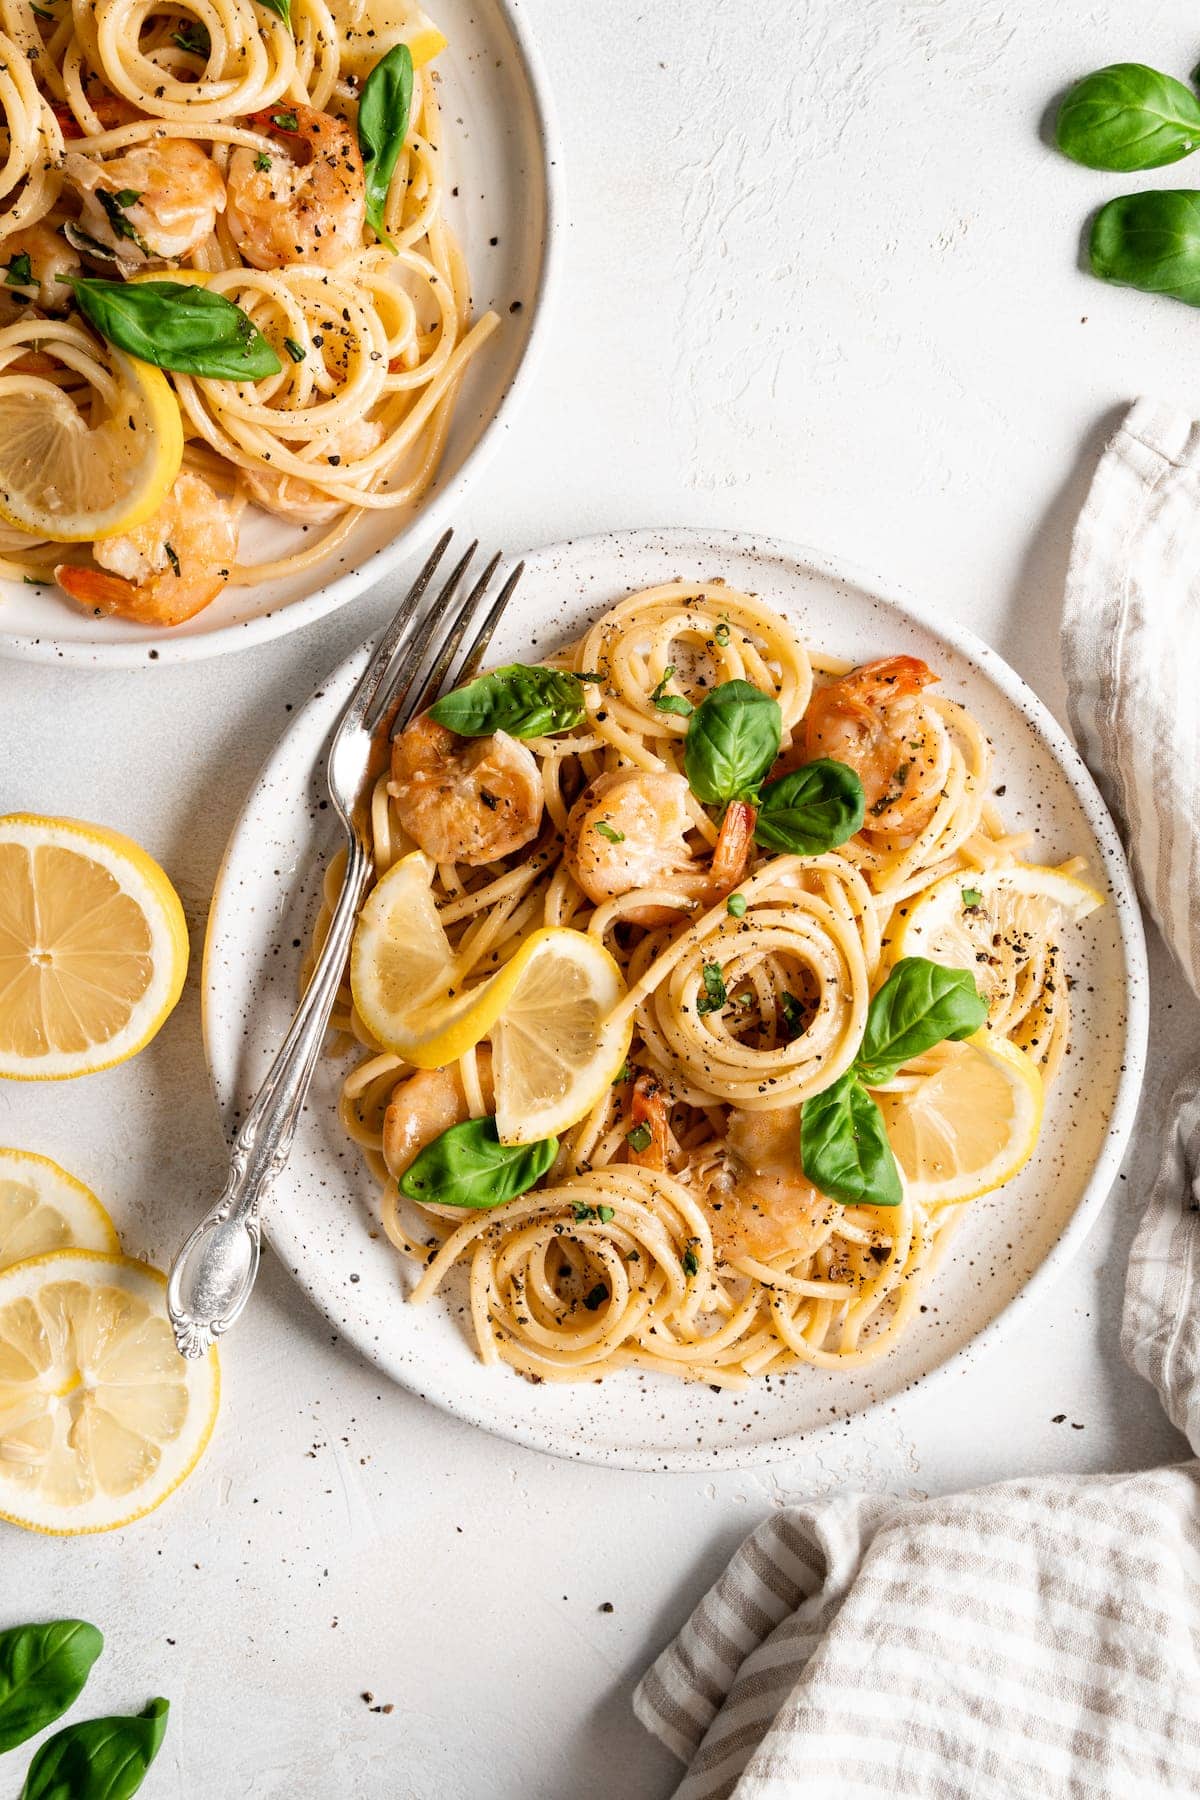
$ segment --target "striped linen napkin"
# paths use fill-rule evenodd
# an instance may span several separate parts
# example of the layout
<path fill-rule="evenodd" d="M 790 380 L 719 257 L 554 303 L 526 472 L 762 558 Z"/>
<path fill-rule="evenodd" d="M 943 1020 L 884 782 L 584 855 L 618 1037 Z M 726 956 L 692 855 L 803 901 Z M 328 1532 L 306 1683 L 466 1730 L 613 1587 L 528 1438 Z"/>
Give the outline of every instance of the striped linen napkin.
<path fill-rule="evenodd" d="M 634 1702 L 640 1720 L 688 1766 L 675 1800 L 844 1800 L 850 1796 L 900 1796 L 920 1800 L 1102 1800 L 1200 1794 L 1200 1462 L 1130 1475 L 1031 1478 L 919 1504 L 853 1495 L 780 1511 L 757 1529 L 639 1685 Z M 1062 648 L 1076 736 L 1125 832 L 1144 897 L 1195 991 L 1200 981 L 1200 425 L 1144 400 L 1135 405 L 1104 454 L 1076 532 L 1066 593 Z M 1163 1163 L 1130 1255 L 1122 1343 L 1130 1364 L 1157 1388 L 1171 1418 L 1200 1454 L 1200 1316 L 1194 1290 L 1200 1263 L 1200 1074 L 1176 1094 Z"/>

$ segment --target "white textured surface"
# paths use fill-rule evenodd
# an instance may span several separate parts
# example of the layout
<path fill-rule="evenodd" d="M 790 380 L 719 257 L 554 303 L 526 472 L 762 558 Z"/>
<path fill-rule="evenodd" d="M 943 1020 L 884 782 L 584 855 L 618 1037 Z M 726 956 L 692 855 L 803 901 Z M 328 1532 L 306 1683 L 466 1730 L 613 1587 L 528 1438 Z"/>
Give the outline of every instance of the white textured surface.
<path fill-rule="evenodd" d="M 555 84 L 566 141 L 571 212 L 562 295 L 540 383 L 463 524 L 509 546 L 599 527 L 675 521 L 773 530 L 873 566 L 975 626 L 1062 712 L 1056 641 L 1068 532 L 1104 431 L 1135 392 L 1200 406 L 1195 312 L 1099 285 L 1077 269 L 1078 233 L 1090 206 L 1133 184 L 1061 162 L 1037 135 L 1046 103 L 1076 73 L 1124 56 L 1184 72 L 1196 61 L 1194 12 L 1183 0 L 1162 0 L 1137 20 L 1116 0 L 1048 9 L 1041 0 L 814 0 L 732 8 L 704 0 L 588 7 L 527 0 Z M 67 1543 L 0 1536 L 0 1623 L 65 1610 L 91 1616 L 110 1636 L 86 1706 L 133 1706 L 162 1691 L 175 1713 L 148 1796 L 235 1799 L 657 1800 L 671 1791 L 673 1766 L 629 1718 L 629 1686 L 751 1523 L 779 1500 L 846 1485 L 925 1493 L 1027 1471 L 1138 1466 L 1184 1454 L 1150 1392 L 1120 1365 L 1116 1327 L 1123 1259 L 1141 1176 L 1135 1167 L 1052 1302 L 1003 1349 L 927 1405 L 919 1392 L 817 1455 L 740 1476 L 650 1478 L 550 1462 L 471 1432 L 390 1388 L 334 1344 L 273 1267 L 227 1354 L 224 1418 L 203 1470 L 162 1513 L 125 1537 Z M 176 877 L 200 947 L 205 907 L 230 817 L 292 706 L 388 609 L 383 595 L 248 658 L 144 675 L 92 676 L 0 664 L 0 805 L 101 817 L 141 838 Z M 55 1155 L 106 1196 L 132 1247 L 163 1260 L 223 1158 L 201 1062 L 196 979 L 157 1043 L 128 1068 L 65 1087 L 0 1089 L 0 1138 Z M 1200 1049 L 1197 1013 L 1161 956 L 1156 965 L 1158 1088 Z M 1188 185 L 1188 164 L 1140 184 Z M 371 1715 L 363 1690 L 397 1710 Z"/>

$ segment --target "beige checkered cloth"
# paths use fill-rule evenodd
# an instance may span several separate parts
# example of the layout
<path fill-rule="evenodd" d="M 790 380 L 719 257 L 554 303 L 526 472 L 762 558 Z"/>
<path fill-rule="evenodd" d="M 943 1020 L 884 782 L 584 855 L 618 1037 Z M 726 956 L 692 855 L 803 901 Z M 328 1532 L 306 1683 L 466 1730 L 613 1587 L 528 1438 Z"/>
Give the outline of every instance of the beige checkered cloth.
<path fill-rule="evenodd" d="M 1025 1480 L 919 1505 L 860 1496 L 787 1509 L 760 1526 L 641 1683 L 634 1702 L 642 1721 L 688 1766 L 675 1800 L 846 1800 L 852 1796 L 911 1796 L 913 1800 L 1138 1800 L 1200 1793 L 1200 1463 L 1129 1475 Z M 1143 893 L 1195 990 L 1200 974 L 1200 425 L 1140 401 L 1106 451 L 1076 533 L 1067 590 L 1062 643 L 1076 735 L 1125 830 Z M 1131 1254 L 1124 1315 L 1123 1350 L 1200 1453 L 1200 1313 L 1194 1288 L 1200 1261 L 1200 1077 L 1177 1096 L 1166 1154 Z"/>

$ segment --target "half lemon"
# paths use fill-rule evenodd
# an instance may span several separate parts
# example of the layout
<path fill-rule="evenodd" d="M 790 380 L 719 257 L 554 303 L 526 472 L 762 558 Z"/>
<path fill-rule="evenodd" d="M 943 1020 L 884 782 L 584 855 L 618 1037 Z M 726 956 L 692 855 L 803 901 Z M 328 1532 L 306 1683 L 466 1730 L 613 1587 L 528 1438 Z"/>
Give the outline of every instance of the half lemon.
<path fill-rule="evenodd" d="M 62 1250 L 20 1262 L 0 1274 L 0 1518 L 36 1531 L 71 1535 L 122 1527 L 157 1507 L 191 1472 L 211 1437 L 219 1399 L 219 1366 L 216 1353 L 191 1361 L 178 1355 L 165 1307 L 165 1277 L 146 1265 L 121 1256 L 77 1250 Z"/>
<path fill-rule="evenodd" d="M 873 1094 L 883 1114 L 891 1147 L 901 1168 L 909 1195 L 927 1207 L 973 1199 L 990 1192 L 1012 1178 L 1032 1155 L 1038 1139 L 1044 1103 L 1043 1084 L 1037 1066 L 1023 1051 L 983 1030 L 964 1042 L 945 1045 L 939 1054 L 940 1066 L 901 1091 L 879 1091 Z"/>
<path fill-rule="evenodd" d="M 0 518 L 41 539 L 57 542 L 93 541 L 126 532 L 150 518 L 159 508 L 182 467 L 183 431 L 179 405 L 163 372 L 108 345 L 104 348 L 116 391 L 94 419 L 86 418 L 66 392 L 44 376 L 7 373 L 0 375 Z"/>
<path fill-rule="evenodd" d="M 103 826 L 17 813 L 0 819 L 0 1076 L 27 1079 L 59 1079 L 94 1072 L 130 1058 L 155 1035 L 179 999 L 188 963 L 187 929 L 179 898 L 161 867 L 130 839 Z"/>
<path fill-rule="evenodd" d="M 69 1247 L 115 1253 L 120 1251 L 119 1237 L 105 1208 L 89 1189 L 47 1157 L 11 1148 L 0 1148 L 0 1272 L 21 1260 Z"/>

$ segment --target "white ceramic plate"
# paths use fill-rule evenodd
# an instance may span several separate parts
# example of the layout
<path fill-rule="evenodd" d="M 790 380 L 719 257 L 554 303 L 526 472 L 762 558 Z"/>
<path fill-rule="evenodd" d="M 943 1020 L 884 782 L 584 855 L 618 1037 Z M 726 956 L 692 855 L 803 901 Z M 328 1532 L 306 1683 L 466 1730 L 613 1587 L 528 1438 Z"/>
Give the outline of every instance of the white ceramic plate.
<path fill-rule="evenodd" d="M 996 654 L 964 631 L 933 622 L 913 603 L 806 550 L 730 534 L 622 532 L 534 552 L 493 654 L 498 662 L 545 651 L 628 592 L 676 577 L 726 580 L 790 614 L 811 646 L 857 659 L 896 652 L 916 653 L 940 672 L 945 691 L 969 705 L 995 743 L 1006 818 L 1035 830 L 1040 861 L 1082 852 L 1110 903 L 1079 930 L 1071 1058 L 1048 1103 L 1039 1151 L 1017 1181 L 972 1206 L 930 1291 L 928 1307 L 886 1361 L 855 1372 L 797 1371 L 734 1394 L 631 1371 L 585 1387 L 529 1384 L 508 1370 L 485 1371 L 470 1348 L 452 1304 L 404 1305 L 413 1278 L 377 1227 L 377 1188 L 339 1126 L 334 1105 L 343 1064 L 321 1068 L 266 1223 L 270 1241 L 298 1282 L 336 1328 L 384 1371 L 426 1398 L 494 1432 L 556 1454 L 640 1468 L 687 1469 L 767 1461 L 835 1417 L 857 1414 L 928 1378 L 1033 1305 L 1074 1253 L 1108 1193 L 1131 1128 L 1143 1071 L 1147 982 L 1142 926 L 1116 833 L 1084 765 L 1046 709 Z M 231 840 L 211 913 L 204 971 L 206 1048 L 218 1104 L 231 1134 L 283 1034 L 294 1004 L 298 963 L 314 912 L 321 868 L 332 847 L 316 776 L 328 731 L 363 664 L 365 649 L 341 667 L 297 717 L 259 778 Z"/>
<path fill-rule="evenodd" d="M 286 581 L 228 590 L 193 619 L 168 632 L 91 616 L 54 589 L 0 581 L 0 655 L 85 666 L 133 667 L 206 658 L 289 632 L 355 598 L 432 538 L 460 506 L 465 490 L 500 440 L 519 396 L 527 388 L 543 334 L 561 206 L 560 158 L 547 85 L 518 0 L 432 0 L 430 9 L 450 43 L 438 60 L 448 168 L 448 215 L 467 256 L 477 314 L 494 305 L 503 323 L 466 372 L 437 481 L 414 513 L 377 512 L 361 519 L 340 552 L 316 568 Z M 256 514 L 241 546 L 249 561 L 283 553 L 296 539 L 287 528 Z"/>

